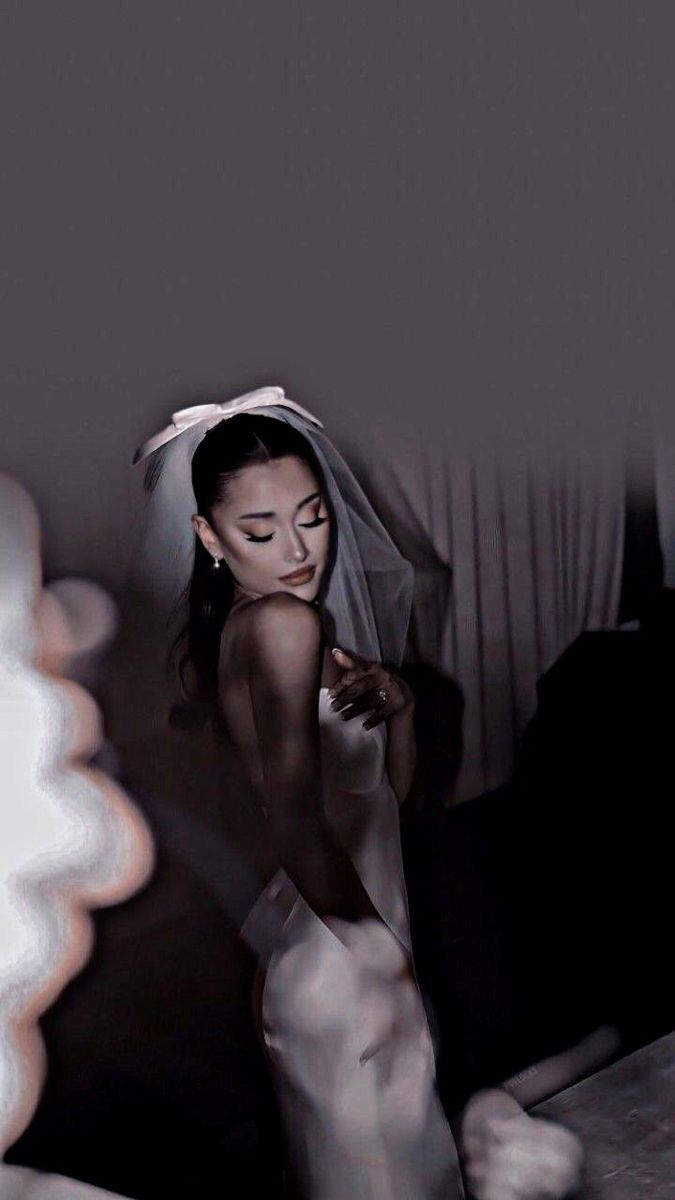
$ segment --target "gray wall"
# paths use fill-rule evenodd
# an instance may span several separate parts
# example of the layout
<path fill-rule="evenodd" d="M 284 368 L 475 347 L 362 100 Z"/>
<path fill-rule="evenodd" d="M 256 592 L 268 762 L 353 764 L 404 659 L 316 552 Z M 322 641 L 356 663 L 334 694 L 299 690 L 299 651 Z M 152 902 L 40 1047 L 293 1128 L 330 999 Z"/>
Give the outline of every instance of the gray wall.
<path fill-rule="evenodd" d="M 460 440 L 478 426 L 523 442 L 536 426 L 577 428 L 582 441 L 623 420 L 630 406 L 668 405 L 673 377 L 673 110 L 671 5 L 617 0 L 593 3 L 282 3 L 8 3 L 3 24 L 3 108 L 8 119 L 2 161 L 2 444 L 0 466 L 26 483 L 43 514 L 46 573 L 89 573 L 116 589 L 141 484 L 129 461 L 137 442 L 164 423 L 172 409 L 272 381 L 318 413 L 338 441 L 402 459 L 410 422 L 433 435 L 441 425 Z"/>

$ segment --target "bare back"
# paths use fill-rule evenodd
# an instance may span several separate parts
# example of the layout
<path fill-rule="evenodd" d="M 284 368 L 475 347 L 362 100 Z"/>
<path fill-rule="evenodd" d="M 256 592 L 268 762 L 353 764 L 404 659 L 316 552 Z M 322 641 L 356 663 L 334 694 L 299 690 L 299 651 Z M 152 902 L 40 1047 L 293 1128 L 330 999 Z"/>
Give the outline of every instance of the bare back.
<path fill-rule="evenodd" d="M 226 619 L 221 636 L 219 664 L 219 698 L 221 714 L 245 774 L 256 794 L 263 796 L 263 768 L 253 709 L 253 704 L 249 682 L 248 629 L 250 612 L 258 601 L 245 599 L 236 602 Z M 331 687 L 342 674 L 334 661 L 329 648 L 324 641 L 321 680 L 321 687 Z"/>

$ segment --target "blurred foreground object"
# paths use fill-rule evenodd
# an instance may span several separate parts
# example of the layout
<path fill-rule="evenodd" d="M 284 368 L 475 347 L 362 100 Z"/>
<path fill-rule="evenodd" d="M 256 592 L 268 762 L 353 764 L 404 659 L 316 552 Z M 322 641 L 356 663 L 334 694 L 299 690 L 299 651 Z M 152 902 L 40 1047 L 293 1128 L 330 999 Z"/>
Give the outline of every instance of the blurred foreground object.
<path fill-rule="evenodd" d="M 23 1168 L 0 1164 L 0 1197 L 4 1200 L 126 1200 L 126 1198 L 75 1180 L 54 1174 L 44 1174 Z"/>
<path fill-rule="evenodd" d="M 512 1097 L 500 1089 L 489 1089 L 477 1094 L 468 1104 L 462 1120 L 462 1131 L 467 1179 L 477 1200 L 544 1200 L 548 1198 L 567 1196 L 580 1183 L 583 1154 L 580 1140 L 568 1130 L 547 1120 L 529 1117 Z"/>
<path fill-rule="evenodd" d="M 148 827 L 121 788 L 88 761 L 102 748 L 102 725 L 99 707 L 81 684 L 63 675 L 86 675 L 87 662 L 115 630 L 115 607 L 99 587 L 82 580 L 65 580 L 43 589 L 38 518 L 33 502 L 20 484 L 0 473 L 0 999 L 0 1153 L 4 1153 L 26 1127 L 36 1107 L 45 1076 L 45 1053 L 36 1021 L 88 959 L 92 949 L 92 924 L 87 909 L 122 902 L 148 880 L 155 859 Z"/>

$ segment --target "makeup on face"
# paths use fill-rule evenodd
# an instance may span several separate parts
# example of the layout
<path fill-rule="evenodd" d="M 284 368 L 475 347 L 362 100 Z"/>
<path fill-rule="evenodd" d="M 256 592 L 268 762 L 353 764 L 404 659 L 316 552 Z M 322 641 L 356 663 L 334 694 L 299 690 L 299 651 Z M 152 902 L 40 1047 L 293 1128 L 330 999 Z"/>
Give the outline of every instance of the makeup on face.
<path fill-rule="evenodd" d="M 265 594 L 289 589 L 311 602 L 316 597 L 328 557 L 330 520 L 317 480 L 307 464 L 292 455 L 245 468 L 231 481 L 227 500 L 214 515 L 224 557 L 239 585 L 250 592 Z"/>

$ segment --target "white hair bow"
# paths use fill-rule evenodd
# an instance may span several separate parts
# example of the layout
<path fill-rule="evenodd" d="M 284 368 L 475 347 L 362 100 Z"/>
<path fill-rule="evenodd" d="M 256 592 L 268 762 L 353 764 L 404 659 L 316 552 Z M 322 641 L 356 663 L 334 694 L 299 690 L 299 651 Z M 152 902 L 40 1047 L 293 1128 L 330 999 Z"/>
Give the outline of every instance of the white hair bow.
<path fill-rule="evenodd" d="M 211 403 L 192 406 L 173 412 L 171 419 L 171 424 L 142 443 L 135 451 L 132 465 L 144 459 L 154 451 L 196 424 L 204 424 L 204 432 L 223 420 L 245 411 L 251 412 L 275 405 L 290 408 L 323 429 L 323 424 L 319 419 L 295 402 L 287 398 L 283 388 L 272 386 L 257 389 L 221 403 Z"/>

